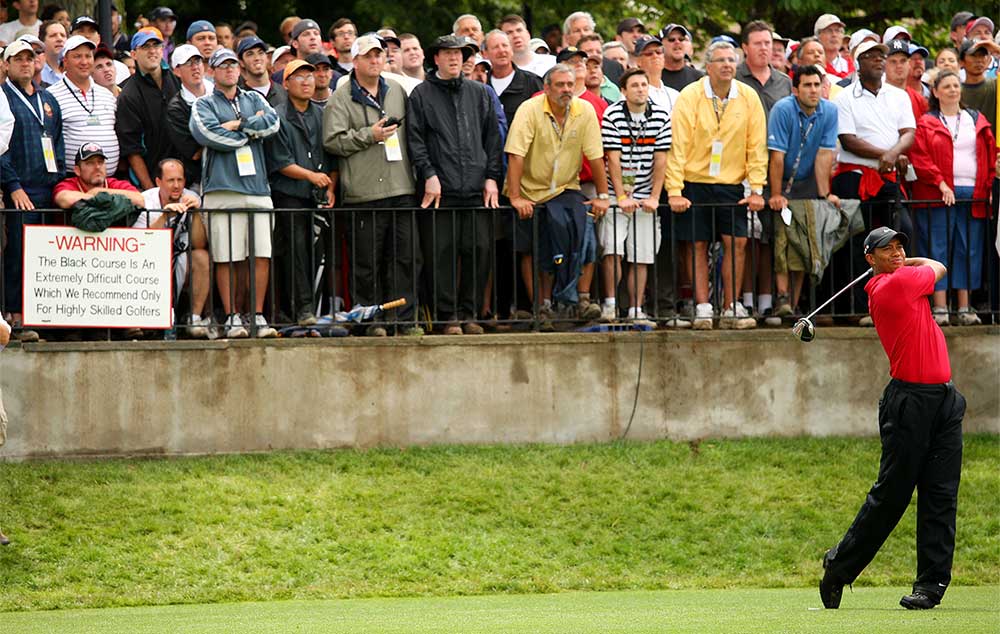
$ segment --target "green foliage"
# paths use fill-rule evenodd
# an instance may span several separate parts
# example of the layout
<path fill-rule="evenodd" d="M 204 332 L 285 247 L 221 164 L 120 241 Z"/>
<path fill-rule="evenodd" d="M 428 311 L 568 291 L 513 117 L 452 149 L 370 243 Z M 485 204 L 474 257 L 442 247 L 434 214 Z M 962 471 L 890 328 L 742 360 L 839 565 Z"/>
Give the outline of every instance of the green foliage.
<path fill-rule="evenodd" d="M 59 462 L 0 464 L 0 520 L 15 544 L 0 549 L 0 611 L 266 600 L 739 587 L 812 587 L 818 578 L 821 553 L 841 538 L 877 472 L 879 445 L 875 439 L 785 439 L 551 447 L 437 447 L 428 449 L 291 453 L 149 461 Z M 1000 518 L 1000 448 L 995 437 L 969 437 L 966 442 L 954 576 L 955 585 L 995 584 L 1000 570 Z M 913 507 L 856 585 L 907 585 L 915 572 Z"/>

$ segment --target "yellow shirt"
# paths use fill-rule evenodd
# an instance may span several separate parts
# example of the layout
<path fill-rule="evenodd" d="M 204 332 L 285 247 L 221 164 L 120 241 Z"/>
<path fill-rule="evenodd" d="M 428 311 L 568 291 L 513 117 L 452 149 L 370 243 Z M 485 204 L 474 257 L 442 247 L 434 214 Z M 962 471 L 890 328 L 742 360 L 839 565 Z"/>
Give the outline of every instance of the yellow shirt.
<path fill-rule="evenodd" d="M 678 98 L 672 111 L 673 145 L 667 161 L 665 186 L 670 196 L 680 196 L 685 182 L 720 184 L 738 184 L 747 179 L 753 189 L 763 188 L 767 177 L 768 155 L 766 143 L 767 127 L 766 116 L 757 93 L 749 86 L 733 79 L 724 112 L 721 99 L 716 99 L 714 108 L 709 77 L 705 77 L 685 87 Z M 715 141 L 722 141 L 722 159 L 718 176 L 710 176 L 711 147 Z M 717 118 L 716 106 L 721 119 Z"/>
<path fill-rule="evenodd" d="M 544 93 L 523 102 L 518 108 L 510 128 L 505 147 L 508 154 L 524 157 L 524 168 L 521 180 L 521 195 L 533 202 L 544 202 L 569 189 L 580 189 L 579 176 L 584 155 L 589 161 L 604 157 L 600 125 L 593 106 L 577 97 L 573 98 L 561 132 L 549 106 L 548 100 Z M 503 193 L 509 196 L 507 182 Z"/>

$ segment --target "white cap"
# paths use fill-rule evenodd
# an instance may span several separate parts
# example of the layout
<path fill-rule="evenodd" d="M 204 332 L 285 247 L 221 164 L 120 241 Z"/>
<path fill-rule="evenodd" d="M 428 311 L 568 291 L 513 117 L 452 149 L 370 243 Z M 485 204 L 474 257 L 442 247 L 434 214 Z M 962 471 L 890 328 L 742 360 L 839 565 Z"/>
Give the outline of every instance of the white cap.
<path fill-rule="evenodd" d="M 859 44 L 869 38 L 871 38 L 876 42 L 881 42 L 879 35 L 868 29 L 862 28 L 852 34 L 850 38 L 848 49 L 849 51 L 853 51 Z"/>
<path fill-rule="evenodd" d="M 35 56 L 34 48 L 26 41 L 18 39 L 5 48 L 3 52 L 3 57 L 4 61 L 8 61 L 13 57 L 21 52 L 28 51 L 32 53 L 32 56 Z"/>
<path fill-rule="evenodd" d="M 882 39 L 883 44 L 891 41 L 901 34 L 905 34 L 908 40 L 912 38 L 910 33 L 906 27 L 899 25 L 895 25 L 888 28 L 884 33 Z"/>
<path fill-rule="evenodd" d="M 833 14 L 822 14 L 816 21 L 814 25 L 814 35 L 818 36 L 820 32 L 832 25 L 837 24 L 846 27 L 844 23 L 840 18 Z"/>
<path fill-rule="evenodd" d="M 92 49 L 96 49 L 96 44 L 87 38 L 81 35 L 73 35 L 66 40 L 63 49 L 60 51 L 59 58 L 60 63 L 62 63 L 63 59 L 68 52 L 83 45 L 91 47 Z"/>
<path fill-rule="evenodd" d="M 176 68 L 188 62 L 193 57 L 203 57 L 198 48 L 189 44 L 184 44 L 177 47 L 173 52 L 170 59 L 171 68 Z"/>
<path fill-rule="evenodd" d="M 855 63 L 861 55 L 866 52 L 873 49 L 878 48 L 884 53 L 888 54 L 889 49 L 886 45 L 876 42 L 868 40 L 861 43 L 853 50 L 852 55 Z"/>
<path fill-rule="evenodd" d="M 284 45 L 286 46 L 281 46 L 274 50 L 271 57 L 271 62 L 272 66 L 277 62 L 278 58 L 287 53 L 291 53 L 293 52 L 290 46 Z"/>
<path fill-rule="evenodd" d="M 367 33 L 357 38 L 353 43 L 351 49 L 351 54 L 352 58 L 362 56 L 372 50 L 377 49 L 382 50 L 385 48 L 384 41 L 381 37 L 371 33 Z"/>
<path fill-rule="evenodd" d="M 532 38 L 529 43 L 529 49 L 534 53 L 538 48 L 543 47 L 549 52 L 551 52 L 547 43 L 543 39 L 539 38 Z"/>

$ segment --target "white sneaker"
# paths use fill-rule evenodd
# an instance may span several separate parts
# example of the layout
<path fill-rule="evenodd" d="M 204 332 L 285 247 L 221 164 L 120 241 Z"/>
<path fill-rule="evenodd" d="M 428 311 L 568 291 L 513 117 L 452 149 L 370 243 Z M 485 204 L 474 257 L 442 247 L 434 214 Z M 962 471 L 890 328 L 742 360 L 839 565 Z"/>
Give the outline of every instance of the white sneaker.
<path fill-rule="evenodd" d="M 257 313 L 255 317 L 256 333 L 256 338 L 273 338 L 277 336 L 277 331 L 273 328 L 269 326 L 263 314 Z"/>
<path fill-rule="evenodd" d="M 248 332 L 244 326 L 239 314 L 234 313 L 229 316 L 226 321 L 224 330 L 225 334 L 225 338 L 231 339 L 244 338 L 248 338 Z"/>
<path fill-rule="evenodd" d="M 720 328 L 725 329 L 753 329 L 757 327 L 756 320 L 749 316 L 745 308 L 740 302 L 737 302 L 729 308 L 725 309 L 720 316 Z"/>
<path fill-rule="evenodd" d="M 188 335 L 194 339 L 204 339 L 208 338 L 209 330 L 211 323 L 209 319 L 207 317 L 203 318 L 193 319 L 188 330 Z"/>
<path fill-rule="evenodd" d="M 873 319 L 870 314 L 864 316 L 859 320 L 858 325 L 860 327 L 874 327 Z"/>
<path fill-rule="evenodd" d="M 603 304 L 601 307 L 601 312 L 600 321 L 605 322 L 614 322 L 617 318 L 617 309 L 616 305 Z"/>
<path fill-rule="evenodd" d="M 664 323 L 665 327 L 673 329 L 686 329 L 691 328 L 692 325 L 690 320 L 675 316 L 667 319 Z"/>
<path fill-rule="evenodd" d="M 949 326 L 950 322 L 947 307 L 933 307 L 932 312 L 933 318 L 937 325 L 942 326 Z"/>
<path fill-rule="evenodd" d="M 648 317 L 640 307 L 630 307 L 628 311 L 628 319 L 637 319 L 648 320 Z"/>
<path fill-rule="evenodd" d="M 981 325 L 981 321 L 976 312 L 972 308 L 967 306 L 959 309 L 957 319 L 958 324 L 962 326 Z"/>
<path fill-rule="evenodd" d="M 709 303 L 700 303 L 696 305 L 692 328 L 696 330 L 712 330 L 713 310 L 712 305 Z"/>

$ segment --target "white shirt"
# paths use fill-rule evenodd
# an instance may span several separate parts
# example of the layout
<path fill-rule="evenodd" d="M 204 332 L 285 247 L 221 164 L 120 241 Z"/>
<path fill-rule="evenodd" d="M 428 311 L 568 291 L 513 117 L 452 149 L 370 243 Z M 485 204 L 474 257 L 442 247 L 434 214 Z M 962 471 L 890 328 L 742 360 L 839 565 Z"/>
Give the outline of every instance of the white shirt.
<path fill-rule="evenodd" d="M 509 75 L 503 78 L 499 78 L 494 75 L 491 76 L 490 80 L 490 84 L 494 89 L 498 96 L 503 94 L 503 92 L 507 89 L 514 79 L 515 73 L 512 71 Z"/>
<path fill-rule="evenodd" d="M 182 84 L 180 92 L 182 99 L 189 105 L 193 105 L 194 101 L 200 96 L 212 93 L 214 89 L 214 85 L 206 79 L 202 79 L 202 84 L 204 88 L 202 95 L 195 95 Z"/>
<path fill-rule="evenodd" d="M 15 123 L 15 119 L 4 91 L 0 90 L 0 155 L 7 152 L 14 128 Z"/>
<path fill-rule="evenodd" d="M 556 64 L 556 57 L 552 55 L 532 53 L 531 61 L 525 65 L 518 64 L 518 67 L 529 72 L 531 72 L 540 77 L 544 77 L 545 73 Z"/>
<path fill-rule="evenodd" d="M 117 169 L 120 155 L 118 139 L 115 131 L 116 99 L 109 90 L 91 81 L 85 100 L 78 87 L 65 78 L 46 89 L 58 101 L 62 115 L 67 172 L 73 172 L 76 154 L 81 145 L 88 142 L 98 143 L 106 153 L 106 166 L 108 175 L 113 175 Z"/>
<path fill-rule="evenodd" d="M 648 96 L 653 103 L 666 109 L 668 113 L 672 113 L 673 108 L 679 96 L 679 92 L 661 83 L 659 87 L 649 85 Z"/>
<path fill-rule="evenodd" d="M 37 37 L 41 21 L 37 18 L 35 23 L 31 25 L 23 25 L 18 18 L 14 20 L 0 25 L 0 40 L 8 44 L 14 41 L 17 37 L 17 33 L 23 29 L 30 29 L 30 33 Z"/>
<path fill-rule="evenodd" d="M 150 211 L 140 213 L 138 218 L 132 228 L 144 229 L 152 225 L 162 214 L 161 212 L 152 210 L 161 210 L 160 191 L 160 187 L 156 187 L 143 191 L 142 195 L 145 202 L 145 209 Z M 194 191 L 184 188 L 182 195 L 192 196 L 200 201 L 200 196 Z"/>
<path fill-rule="evenodd" d="M 833 101 L 838 110 L 838 134 L 852 134 L 877 148 L 888 150 L 899 141 L 899 130 L 916 127 L 910 100 L 906 92 L 883 82 L 877 96 L 863 88 L 860 81 L 856 80 L 840 92 Z M 842 163 L 852 163 L 877 168 L 879 163 L 878 159 L 861 157 L 841 148 L 838 161 Z"/>
<path fill-rule="evenodd" d="M 942 121 L 953 139 L 953 169 L 954 185 L 958 187 L 974 187 L 976 182 L 977 168 L 975 123 L 969 113 L 965 110 L 961 110 L 957 116 L 941 115 Z M 957 140 L 954 139 L 957 131 Z"/>

